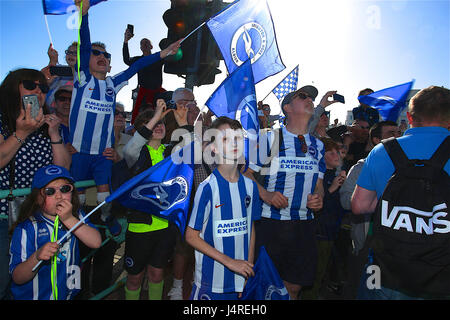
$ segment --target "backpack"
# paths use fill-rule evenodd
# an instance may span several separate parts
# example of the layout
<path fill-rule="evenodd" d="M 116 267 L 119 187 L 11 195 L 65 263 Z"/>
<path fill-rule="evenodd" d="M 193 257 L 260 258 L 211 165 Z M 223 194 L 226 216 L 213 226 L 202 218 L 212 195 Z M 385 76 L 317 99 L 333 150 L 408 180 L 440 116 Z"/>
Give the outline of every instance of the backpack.
<path fill-rule="evenodd" d="M 381 285 L 413 296 L 426 297 L 435 297 L 450 296 L 450 217 L 449 213 L 450 201 L 450 176 L 443 170 L 450 153 L 450 137 L 447 137 L 429 160 L 408 159 L 396 139 L 392 138 L 382 141 L 385 148 L 395 167 L 395 171 L 389 180 L 383 193 L 377 204 L 376 210 L 373 217 L 373 237 L 371 241 L 371 247 L 373 251 L 374 264 L 379 266 L 381 275 Z"/>

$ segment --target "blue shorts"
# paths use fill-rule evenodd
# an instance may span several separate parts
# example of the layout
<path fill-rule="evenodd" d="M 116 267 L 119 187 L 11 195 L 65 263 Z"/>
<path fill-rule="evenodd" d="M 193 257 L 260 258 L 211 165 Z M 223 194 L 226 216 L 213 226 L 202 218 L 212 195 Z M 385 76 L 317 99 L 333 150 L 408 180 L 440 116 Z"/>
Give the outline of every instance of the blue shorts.
<path fill-rule="evenodd" d="M 204 288 L 198 287 L 194 282 L 192 289 L 190 300 L 239 300 L 238 298 L 238 294 L 237 292 L 227 293 L 213 293 L 210 288 Z"/>
<path fill-rule="evenodd" d="M 109 184 L 112 170 L 112 160 L 109 160 L 104 156 L 100 154 L 98 155 L 93 155 L 80 153 L 76 153 L 72 155 L 72 161 L 71 168 L 70 172 L 75 181 L 94 180 L 97 186 L 102 185 Z"/>

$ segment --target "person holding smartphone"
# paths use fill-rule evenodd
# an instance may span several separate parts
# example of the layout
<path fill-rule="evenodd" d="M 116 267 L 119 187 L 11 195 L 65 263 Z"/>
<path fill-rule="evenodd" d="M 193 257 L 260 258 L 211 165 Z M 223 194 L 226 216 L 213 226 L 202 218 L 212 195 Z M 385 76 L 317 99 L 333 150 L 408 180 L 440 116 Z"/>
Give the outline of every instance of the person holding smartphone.
<path fill-rule="evenodd" d="M 138 73 L 138 85 L 139 89 L 132 115 L 131 122 L 133 124 L 139 112 L 140 107 L 144 100 L 146 104 L 153 104 L 153 101 L 156 94 L 166 91 L 162 86 L 162 68 L 165 61 L 161 60 L 141 69 Z M 126 65 L 131 66 L 135 62 L 141 58 L 152 54 L 153 45 L 149 39 L 145 38 L 141 39 L 140 44 L 140 48 L 142 52 L 142 56 L 130 57 L 128 42 L 134 35 L 134 29 L 132 25 L 129 24 L 125 32 L 122 53 L 123 51 L 123 61 Z M 152 109 L 156 109 L 156 106 L 152 105 Z"/>
<path fill-rule="evenodd" d="M 9 190 L 30 187 L 33 175 L 39 168 L 53 163 L 66 168 L 70 167 L 71 158 L 64 146 L 58 128 L 60 123 L 57 116 L 49 114 L 44 103 L 48 89 L 46 78 L 42 72 L 32 69 L 18 69 L 9 73 L 0 85 L 0 189 Z M 9 243 L 8 234 L 8 219 L 0 219 L 0 299 L 5 297 L 9 279 L 7 267 L 9 261 L 8 252 Z M 15 206 L 9 205 L 15 200 L 0 199 L 0 215 L 12 217 L 14 213 L 9 211 Z M 23 105 L 23 96 L 35 97 L 30 100 L 38 103 L 39 109 L 35 119 L 31 115 L 31 105 Z"/>

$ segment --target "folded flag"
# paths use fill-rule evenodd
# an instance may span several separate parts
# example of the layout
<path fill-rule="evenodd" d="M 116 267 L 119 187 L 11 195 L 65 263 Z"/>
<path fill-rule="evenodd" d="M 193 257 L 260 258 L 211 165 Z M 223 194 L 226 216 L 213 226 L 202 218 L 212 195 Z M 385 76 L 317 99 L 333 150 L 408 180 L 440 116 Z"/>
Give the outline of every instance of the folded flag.
<path fill-rule="evenodd" d="M 242 300 L 289 300 L 289 295 L 285 286 L 270 258 L 263 245 L 260 250 L 258 258 L 253 269 L 255 273 L 255 276 L 248 279 L 242 294 Z"/>
<path fill-rule="evenodd" d="M 171 155 L 145 171 L 127 181 L 114 191 L 105 201 L 109 202 L 116 200 L 125 207 L 154 215 L 168 220 L 176 224 L 180 230 L 182 234 L 184 234 L 189 206 L 190 194 L 192 188 L 193 178 L 194 162 L 193 158 L 194 152 L 194 141 Z"/>
<path fill-rule="evenodd" d="M 248 59 L 251 59 L 255 83 L 259 82 L 270 76 L 282 71 L 285 67 L 281 59 L 276 40 L 275 31 L 270 11 L 266 0 L 238 0 L 208 21 L 207 25 L 215 39 L 224 59 L 228 72 L 231 73 Z"/>
<path fill-rule="evenodd" d="M 411 80 L 413 81 L 402 84 L 377 91 L 371 94 L 358 97 L 358 100 L 362 103 L 377 109 L 381 117 L 384 121 L 388 121 L 387 120 L 396 122 L 399 116 L 402 111 L 406 106 L 406 100 L 413 84 L 415 80 Z"/>

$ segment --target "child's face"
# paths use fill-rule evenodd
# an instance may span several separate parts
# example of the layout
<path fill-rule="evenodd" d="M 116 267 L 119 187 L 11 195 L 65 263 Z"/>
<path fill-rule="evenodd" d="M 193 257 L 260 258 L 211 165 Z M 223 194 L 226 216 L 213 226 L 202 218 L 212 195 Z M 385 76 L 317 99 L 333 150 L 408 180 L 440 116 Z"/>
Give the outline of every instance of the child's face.
<path fill-rule="evenodd" d="M 331 168 L 333 169 L 339 167 L 341 163 L 341 159 L 339 151 L 333 148 L 329 151 L 326 151 L 325 154 L 325 161 L 327 168 Z"/>
<path fill-rule="evenodd" d="M 55 216 L 57 207 L 60 202 L 65 199 L 71 202 L 72 196 L 73 186 L 65 179 L 56 179 L 48 184 L 48 185 L 41 189 L 39 196 L 39 202 L 41 206 L 43 213 L 48 215 Z M 70 192 L 64 192 L 70 189 Z M 48 195 L 52 193 L 52 195 Z"/>
<path fill-rule="evenodd" d="M 153 129 L 152 139 L 162 140 L 165 136 L 166 131 L 164 123 L 160 122 L 158 122 Z"/>
<path fill-rule="evenodd" d="M 91 73 L 96 72 L 96 73 L 100 73 L 106 75 L 110 70 L 111 69 L 110 64 L 110 59 L 106 58 L 103 54 L 95 55 L 95 54 L 91 52 L 90 60 L 89 62 L 89 66 Z M 94 46 L 93 45 L 92 50 L 96 50 L 102 52 L 107 52 L 102 47 Z"/>
<path fill-rule="evenodd" d="M 220 155 L 220 157 L 226 160 L 230 160 L 235 161 L 239 159 L 243 155 L 244 143 L 243 137 L 243 133 L 241 129 L 232 130 L 228 124 L 224 124 L 218 128 L 219 134 L 215 139 L 214 145 L 214 149 L 215 153 Z"/>

